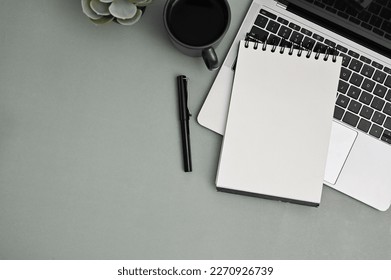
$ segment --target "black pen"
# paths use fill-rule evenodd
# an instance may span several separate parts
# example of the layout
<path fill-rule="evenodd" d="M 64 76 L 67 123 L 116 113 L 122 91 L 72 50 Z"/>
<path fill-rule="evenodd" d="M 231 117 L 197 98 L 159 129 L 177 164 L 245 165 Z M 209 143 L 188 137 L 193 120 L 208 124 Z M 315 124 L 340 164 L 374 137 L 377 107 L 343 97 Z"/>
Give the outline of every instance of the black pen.
<path fill-rule="evenodd" d="M 184 165 L 184 172 L 192 172 L 191 152 L 190 143 L 190 138 L 189 119 L 191 115 L 189 111 L 187 106 L 188 98 L 187 83 L 187 79 L 185 75 L 181 75 L 177 77 L 178 92 L 179 108 L 179 115 L 181 126 L 182 149 Z"/>

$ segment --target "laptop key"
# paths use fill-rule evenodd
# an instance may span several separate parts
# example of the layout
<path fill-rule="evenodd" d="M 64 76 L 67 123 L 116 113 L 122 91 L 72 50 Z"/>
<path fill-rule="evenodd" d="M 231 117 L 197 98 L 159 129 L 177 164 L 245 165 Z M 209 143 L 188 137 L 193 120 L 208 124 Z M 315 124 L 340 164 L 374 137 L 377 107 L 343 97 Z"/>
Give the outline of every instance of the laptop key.
<path fill-rule="evenodd" d="M 360 117 L 361 116 L 369 120 L 370 120 L 374 111 L 373 109 L 369 107 L 364 105 L 360 113 Z"/>
<path fill-rule="evenodd" d="M 385 101 L 377 97 L 374 97 L 374 98 L 370 106 L 375 109 L 381 111 L 384 105 Z"/>
<path fill-rule="evenodd" d="M 376 68 L 380 69 L 381 71 L 383 69 L 383 65 L 380 64 L 380 63 L 373 61 L 371 65 L 375 67 Z"/>
<path fill-rule="evenodd" d="M 356 59 L 352 59 L 352 60 L 349 66 L 349 69 L 353 70 L 357 72 L 359 72 L 360 71 L 362 66 L 363 66 L 363 63 L 360 61 Z"/>
<path fill-rule="evenodd" d="M 318 52 L 322 53 L 326 53 L 326 51 L 328 47 L 328 46 L 321 43 L 317 42 L 313 50 L 313 51 L 317 53 Z"/>
<path fill-rule="evenodd" d="M 372 27 L 374 27 L 370 24 L 368 24 L 364 22 L 363 23 L 362 21 L 361 26 L 365 28 L 365 29 L 372 30 Z"/>
<path fill-rule="evenodd" d="M 365 78 L 364 82 L 362 84 L 361 88 L 362 88 L 367 91 L 369 92 L 373 92 L 372 91 L 375 86 L 375 82 L 366 78 Z"/>
<path fill-rule="evenodd" d="M 365 64 L 362 69 L 361 71 L 361 75 L 362 74 L 367 77 L 370 78 L 371 78 L 375 70 L 374 68 L 366 64 Z"/>
<path fill-rule="evenodd" d="M 341 70 L 340 74 L 340 78 L 346 81 L 348 81 L 352 72 L 353 71 L 351 71 L 348 69 L 344 67 L 342 67 Z"/>
<path fill-rule="evenodd" d="M 384 6 L 384 9 L 387 4 L 388 0 L 375 0 L 376 3 L 380 3 L 379 4 Z"/>
<path fill-rule="evenodd" d="M 391 101 L 391 88 L 390 91 L 389 89 L 385 98 L 387 101 Z"/>
<path fill-rule="evenodd" d="M 267 30 L 273 33 L 277 33 L 278 30 L 280 26 L 280 24 L 274 21 L 270 20 L 266 28 L 266 30 Z"/>
<path fill-rule="evenodd" d="M 367 104 L 365 105 L 369 105 L 371 102 L 373 98 L 373 97 L 370 93 L 363 91 L 361 95 L 360 94 L 360 99 L 359 99 L 361 102 Z"/>
<path fill-rule="evenodd" d="M 391 103 L 389 103 L 387 102 L 384 107 L 383 112 L 388 115 L 391 116 Z"/>
<path fill-rule="evenodd" d="M 350 85 L 349 91 L 348 89 L 347 95 L 355 99 L 358 99 L 359 95 L 360 95 L 361 91 L 360 89 L 352 85 L 351 87 Z"/>
<path fill-rule="evenodd" d="M 291 48 L 292 44 L 292 42 L 288 41 L 290 40 L 282 39 L 279 45 L 280 47 Z"/>
<path fill-rule="evenodd" d="M 265 27 L 268 21 L 268 20 L 269 19 L 264 16 L 260 14 L 261 15 L 258 15 L 255 21 L 255 24 L 260 27 L 263 28 Z"/>
<path fill-rule="evenodd" d="M 282 26 L 279 31 L 278 34 L 281 37 L 285 39 L 288 39 L 290 36 L 292 32 L 292 29 L 289 28 L 285 26 Z"/>
<path fill-rule="evenodd" d="M 298 31 L 293 31 L 292 36 L 291 34 L 290 41 L 292 41 L 294 43 L 299 45 L 302 41 L 304 37 L 304 35 L 300 33 L 296 32 Z"/>
<path fill-rule="evenodd" d="M 375 124 L 373 124 L 369 132 L 369 134 L 377 138 L 381 138 L 380 137 L 382 134 L 383 130 L 384 129 L 379 126 Z"/>
<path fill-rule="evenodd" d="M 374 14 L 379 14 L 380 10 L 381 10 L 381 6 L 374 3 L 371 3 L 368 8 L 369 11 Z"/>
<path fill-rule="evenodd" d="M 315 5 L 321 8 L 325 8 L 326 7 L 323 3 L 319 2 L 314 2 Z"/>
<path fill-rule="evenodd" d="M 311 36 L 312 34 L 312 32 L 304 28 L 303 29 L 302 27 L 301 32 L 307 36 Z"/>
<path fill-rule="evenodd" d="M 359 54 L 351 50 L 350 51 L 349 49 L 348 54 L 353 57 L 358 59 L 360 56 Z"/>
<path fill-rule="evenodd" d="M 337 12 L 337 10 L 331 7 L 327 6 L 326 5 L 326 10 L 332 13 L 336 14 Z"/>
<path fill-rule="evenodd" d="M 289 26 L 291 28 L 294 30 L 299 31 L 300 30 L 300 26 L 297 25 L 293 23 L 290 23 Z"/>
<path fill-rule="evenodd" d="M 372 63 L 371 62 L 371 59 L 368 58 L 362 55 L 360 56 L 360 60 L 368 64 Z"/>
<path fill-rule="evenodd" d="M 346 67 L 348 67 L 349 63 L 350 63 L 351 59 L 350 57 L 344 54 L 341 54 L 339 55 L 343 57 L 342 65 Z"/>
<path fill-rule="evenodd" d="M 373 26 L 380 28 L 382 24 L 383 20 L 380 17 L 376 16 L 373 15 L 371 18 L 369 23 Z"/>
<path fill-rule="evenodd" d="M 280 42 L 281 39 L 279 39 L 281 38 L 273 34 L 270 34 L 267 40 L 267 42 L 268 44 L 278 46 Z"/>
<path fill-rule="evenodd" d="M 382 134 L 381 140 L 389 144 L 391 144 L 391 131 L 386 130 L 383 132 L 383 136 Z"/>
<path fill-rule="evenodd" d="M 350 98 L 344 95 L 339 94 L 337 99 L 336 104 L 344 108 L 346 108 L 350 100 Z"/>
<path fill-rule="evenodd" d="M 324 43 L 332 48 L 335 48 L 336 47 L 336 43 L 331 41 L 327 39 L 326 39 Z"/>
<path fill-rule="evenodd" d="M 350 79 L 350 83 L 351 83 L 359 87 L 361 84 L 363 80 L 363 76 L 356 74 L 358 73 L 353 73 Z"/>
<path fill-rule="evenodd" d="M 284 19 L 285 18 L 278 17 L 277 21 L 285 25 L 288 25 L 289 21 Z"/>
<path fill-rule="evenodd" d="M 388 9 L 384 7 L 383 8 L 380 13 L 379 16 L 386 20 L 390 21 L 391 19 L 391 9 Z"/>
<path fill-rule="evenodd" d="M 376 71 L 374 75 L 373 74 L 373 79 L 378 82 L 381 83 L 383 83 L 386 77 L 386 74 L 384 72 L 377 70 Z"/>
<path fill-rule="evenodd" d="M 391 22 L 389 21 L 384 21 L 381 27 L 380 28 L 386 32 L 389 33 L 391 32 Z"/>
<path fill-rule="evenodd" d="M 340 79 L 338 86 L 338 91 L 344 94 L 346 93 L 348 88 L 349 88 L 349 84 L 341 80 Z"/>
<path fill-rule="evenodd" d="M 337 45 L 336 49 L 337 47 L 337 51 L 338 50 L 344 53 L 347 53 L 348 49 L 347 48 L 340 45 Z"/>
<path fill-rule="evenodd" d="M 256 35 L 257 35 L 258 39 L 263 42 L 265 40 L 266 40 L 269 34 L 268 32 L 261 29 L 255 26 L 253 26 L 250 32 Z"/>
<path fill-rule="evenodd" d="M 359 120 L 359 117 L 356 115 L 348 111 L 347 110 L 342 120 L 344 122 L 354 127 L 356 127 L 357 124 Z"/>
<path fill-rule="evenodd" d="M 371 16 L 371 13 L 368 12 L 364 10 L 363 11 L 359 13 L 358 18 L 363 21 L 366 22 L 368 22 Z"/>
<path fill-rule="evenodd" d="M 346 4 L 341 1 L 335 1 L 333 6 L 338 10 L 340 11 L 344 11 L 346 8 Z"/>
<path fill-rule="evenodd" d="M 377 28 L 375 28 L 374 27 L 373 32 L 381 36 L 384 36 L 385 35 L 384 31 L 381 30 Z"/>
<path fill-rule="evenodd" d="M 267 11 L 263 9 L 261 9 L 260 12 L 260 14 L 262 14 L 266 16 L 267 17 L 274 19 L 274 20 L 277 19 L 277 16 L 272 13 Z"/>
<path fill-rule="evenodd" d="M 385 85 L 390 88 L 391 88 L 391 75 L 388 75 L 385 81 L 384 85 Z"/>
<path fill-rule="evenodd" d="M 313 36 L 312 37 L 316 40 L 322 42 L 324 41 L 324 38 L 321 36 L 317 34 L 313 34 Z"/>
<path fill-rule="evenodd" d="M 380 125 L 382 125 L 386 117 L 385 115 L 377 111 L 375 111 L 372 117 L 372 121 Z"/>
<path fill-rule="evenodd" d="M 386 128 L 391 130 L 391 118 L 389 117 L 388 116 L 384 124 L 384 128 L 385 126 Z"/>
<path fill-rule="evenodd" d="M 335 106 L 334 113 L 334 115 L 333 115 L 335 119 L 341 120 L 345 111 L 341 107 L 337 106 Z"/>
<path fill-rule="evenodd" d="M 351 100 L 351 101 L 348 107 L 348 110 L 352 112 L 357 114 L 360 110 L 362 105 L 358 102 L 354 100 Z"/>
<path fill-rule="evenodd" d="M 357 128 L 366 133 L 369 131 L 371 124 L 372 123 L 364 119 L 360 119 L 359 123 L 357 127 Z"/>
<path fill-rule="evenodd" d="M 345 19 L 348 19 L 349 17 L 350 16 L 346 13 L 342 12 L 338 11 L 340 12 L 337 12 L 338 15 Z"/>
<path fill-rule="evenodd" d="M 311 51 L 316 42 L 315 40 L 306 36 L 303 41 L 302 43 L 304 48 L 309 49 L 311 49 Z"/>
<path fill-rule="evenodd" d="M 376 84 L 375 91 L 374 89 L 374 94 L 382 98 L 384 97 L 387 91 L 387 88 L 386 87 L 379 84 Z"/>

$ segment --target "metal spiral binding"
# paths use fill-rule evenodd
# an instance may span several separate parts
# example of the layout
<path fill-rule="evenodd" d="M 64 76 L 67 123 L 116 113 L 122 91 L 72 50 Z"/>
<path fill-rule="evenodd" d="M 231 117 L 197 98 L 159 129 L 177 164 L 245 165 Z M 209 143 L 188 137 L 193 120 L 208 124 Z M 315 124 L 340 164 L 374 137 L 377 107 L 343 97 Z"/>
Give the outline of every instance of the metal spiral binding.
<path fill-rule="evenodd" d="M 245 46 L 247 49 L 252 41 L 254 43 L 252 48 L 257 49 L 260 44 L 262 45 L 262 51 L 266 51 L 268 46 L 272 44 L 271 52 L 275 52 L 277 48 L 276 39 L 275 37 L 271 39 L 271 44 L 268 44 L 267 39 L 263 40 L 265 41 L 260 40 L 257 34 L 247 33 L 245 40 Z M 312 48 L 309 43 L 305 48 L 302 43 L 297 44 L 293 42 L 289 42 L 282 38 L 282 43 L 280 47 L 279 53 L 284 54 L 287 44 L 290 43 L 288 54 L 293 56 L 294 49 L 298 49 L 297 56 L 301 56 L 303 51 L 307 51 L 306 58 L 310 58 L 313 52 Z M 327 61 L 331 54 L 332 56 L 332 61 L 336 63 L 337 57 L 337 51 L 333 48 L 327 47 L 322 60 Z M 314 58 L 317 60 L 319 59 L 322 53 L 321 53 L 320 48 L 315 54 Z"/>

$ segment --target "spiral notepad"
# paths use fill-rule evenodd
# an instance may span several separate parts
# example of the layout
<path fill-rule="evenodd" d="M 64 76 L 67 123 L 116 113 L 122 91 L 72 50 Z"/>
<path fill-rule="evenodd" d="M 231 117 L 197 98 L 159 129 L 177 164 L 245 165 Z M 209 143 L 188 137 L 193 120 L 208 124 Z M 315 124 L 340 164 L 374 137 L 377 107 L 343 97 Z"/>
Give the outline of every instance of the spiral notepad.
<path fill-rule="evenodd" d="M 329 141 L 331 131 L 333 111 L 341 63 L 341 58 L 333 55 L 329 51 L 324 54 L 307 51 L 299 46 L 288 48 L 247 40 L 240 43 L 233 86 L 226 127 L 220 158 L 216 182 L 218 190 L 234 193 L 251 195 L 314 206 L 318 206 L 320 202 Z"/>

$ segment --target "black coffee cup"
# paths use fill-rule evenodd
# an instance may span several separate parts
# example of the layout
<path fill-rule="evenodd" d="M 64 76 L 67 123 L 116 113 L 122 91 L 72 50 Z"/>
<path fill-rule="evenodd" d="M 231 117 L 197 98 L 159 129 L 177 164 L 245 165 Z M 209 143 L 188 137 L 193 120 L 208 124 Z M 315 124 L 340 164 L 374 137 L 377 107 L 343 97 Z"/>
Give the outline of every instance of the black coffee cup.
<path fill-rule="evenodd" d="M 230 22 L 231 14 L 229 5 L 226 0 L 168 0 L 164 8 L 164 24 L 172 42 L 176 48 L 185 54 L 191 56 L 202 56 L 206 65 L 209 70 L 216 70 L 219 66 L 218 58 L 214 49 L 219 43 L 228 29 Z"/>

